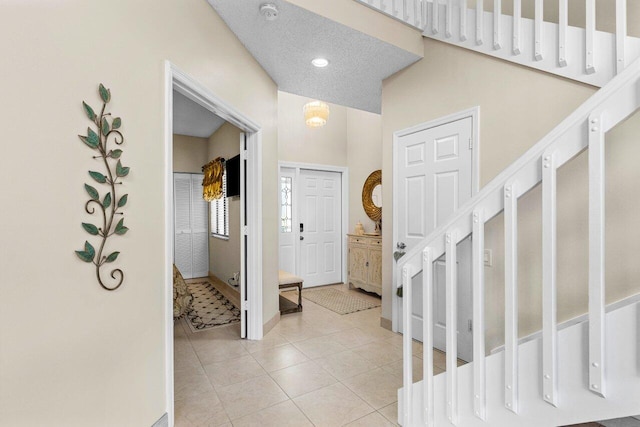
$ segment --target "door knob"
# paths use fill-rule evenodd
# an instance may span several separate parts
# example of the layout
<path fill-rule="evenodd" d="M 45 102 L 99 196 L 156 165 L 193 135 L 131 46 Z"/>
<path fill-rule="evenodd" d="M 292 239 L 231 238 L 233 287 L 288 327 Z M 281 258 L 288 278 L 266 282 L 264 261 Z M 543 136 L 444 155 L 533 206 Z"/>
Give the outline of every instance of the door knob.
<path fill-rule="evenodd" d="M 398 242 L 396 246 L 397 246 L 398 249 L 402 250 L 406 248 L 406 244 L 402 242 Z"/>
<path fill-rule="evenodd" d="M 304 238 L 303 236 L 300 236 L 300 239 L 301 241 L 305 239 Z"/>

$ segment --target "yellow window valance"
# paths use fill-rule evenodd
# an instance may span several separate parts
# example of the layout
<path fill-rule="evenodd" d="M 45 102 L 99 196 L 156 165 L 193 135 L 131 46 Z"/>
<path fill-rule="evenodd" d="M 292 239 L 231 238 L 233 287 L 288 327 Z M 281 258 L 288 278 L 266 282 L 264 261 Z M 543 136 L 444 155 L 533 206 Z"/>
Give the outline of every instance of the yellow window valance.
<path fill-rule="evenodd" d="M 203 197 L 205 201 L 210 201 L 221 198 L 223 195 L 223 188 L 224 158 L 219 157 L 206 164 L 202 169 L 204 173 L 203 186 Z"/>

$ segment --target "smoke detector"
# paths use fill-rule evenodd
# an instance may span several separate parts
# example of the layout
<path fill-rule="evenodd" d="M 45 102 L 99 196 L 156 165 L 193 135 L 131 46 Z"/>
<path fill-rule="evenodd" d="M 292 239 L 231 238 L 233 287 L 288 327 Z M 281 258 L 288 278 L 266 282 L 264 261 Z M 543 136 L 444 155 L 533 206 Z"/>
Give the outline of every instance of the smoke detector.
<path fill-rule="evenodd" d="M 260 12 L 262 16 L 264 16 L 266 20 L 271 21 L 276 20 L 278 16 L 279 12 L 277 7 L 275 4 L 271 3 L 265 3 L 260 6 Z"/>

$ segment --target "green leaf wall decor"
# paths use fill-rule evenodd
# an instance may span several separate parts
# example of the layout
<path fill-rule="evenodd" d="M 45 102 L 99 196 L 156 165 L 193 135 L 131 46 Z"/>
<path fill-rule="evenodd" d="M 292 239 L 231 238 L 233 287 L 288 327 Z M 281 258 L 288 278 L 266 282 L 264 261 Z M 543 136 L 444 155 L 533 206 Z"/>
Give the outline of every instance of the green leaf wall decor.
<path fill-rule="evenodd" d="M 122 178 L 129 174 L 131 168 L 123 166 L 120 159 L 123 153 L 121 149 L 108 150 L 109 141 L 121 146 L 125 139 L 121 132 L 122 120 L 118 117 L 111 119 L 111 114 L 105 111 L 107 106 L 111 99 L 111 92 L 101 83 L 98 89 L 98 93 L 103 103 L 99 115 L 86 102 L 82 102 L 83 109 L 87 117 L 92 123 L 95 128 L 89 127 L 86 135 L 78 135 L 81 140 L 96 153 L 92 158 L 99 161 L 104 168 L 105 173 L 90 170 L 89 174 L 94 181 L 107 186 L 104 190 L 104 197 L 100 201 L 100 192 L 93 186 L 85 183 L 84 187 L 90 198 L 85 205 L 85 211 L 92 215 L 97 214 L 98 220 L 102 219 L 102 227 L 86 222 L 81 223 L 84 230 L 91 235 L 100 237 L 99 246 L 97 251 L 91 243 L 85 241 L 84 248 L 75 252 L 79 259 L 87 263 L 93 263 L 96 269 L 97 280 L 102 288 L 111 291 L 118 289 L 124 281 L 124 272 L 118 268 L 111 270 L 110 275 L 116 282 L 110 286 L 104 283 L 102 276 L 101 267 L 107 263 L 112 263 L 118 259 L 120 252 L 114 251 L 104 256 L 108 238 L 114 235 L 124 235 L 129 229 L 124 224 L 124 217 L 120 209 L 124 207 L 128 200 L 128 193 L 118 197 L 116 190 L 118 184 L 122 184 Z M 114 226 L 116 215 L 121 217 Z"/>

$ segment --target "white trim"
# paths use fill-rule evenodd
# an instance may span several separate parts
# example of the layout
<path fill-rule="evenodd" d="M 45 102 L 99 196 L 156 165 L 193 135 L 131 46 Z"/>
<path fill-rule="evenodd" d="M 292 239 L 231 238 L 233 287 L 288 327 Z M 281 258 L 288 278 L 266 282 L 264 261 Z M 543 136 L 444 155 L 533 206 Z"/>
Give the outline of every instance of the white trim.
<path fill-rule="evenodd" d="M 480 170 L 479 160 L 480 142 L 480 106 L 476 106 L 471 108 L 400 130 L 393 133 L 393 148 L 392 153 L 393 177 L 392 188 L 393 194 L 398 194 L 397 181 L 397 172 L 395 168 L 395 160 L 399 154 L 397 152 L 399 140 L 402 137 L 470 117 L 472 121 L 471 131 L 473 148 L 472 153 L 472 169 L 471 173 L 472 185 L 472 197 L 479 192 Z M 392 332 L 398 332 L 401 319 L 398 318 L 400 310 L 401 299 L 396 295 L 397 271 L 397 266 L 393 260 L 392 262 Z M 398 232 L 395 218 L 398 218 L 398 209 L 396 203 L 392 203 L 392 218 L 394 218 L 392 226 L 392 239 L 396 238 Z M 392 254 L 395 249 L 395 241 L 392 241 Z"/>
<path fill-rule="evenodd" d="M 248 222 L 250 232 L 248 238 L 249 250 L 247 255 L 248 271 L 247 277 L 248 289 L 248 300 L 255 303 L 249 305 L 248 339 L 261 339 L 263 334 L 262 325 L 262 143 L 262 135 L 260 126 L 230 105 L 215 95 L 207 88 L 179 69 L 169 61 L 164 61 L 164 157 L 165 261 L 164 269 L 165 323 L 165 384 L 166 406 L 170 426 L 174 426 L 173 335 L 173 299 L 172 295 L 173 229 L 173 90 L 177 91 L 247 133 L 247 141 L 249 156 L 247 172 L 248 187 L 246 193 Z"/>
<path fill-rule="evenodd" d="M 280 180 L 280 174 L 281 168 L 289 168 L 295 170 L 295 183 L 299 182 L 299 176 L 300 170 L 311 170 L 341 173 L 342 208 L 342 233 L 341 237 L 342 257 L 342 264 L 341 281 L 347 284 L 348 270 L 347 234 L 349 229 L 349 176 L 348 167 L 308 163 L 283 161 L 278 161 L 278 180 Z M 296 270 L 295 274 L 299 275 L 300 269 L 300 257 L 296 250 Z M 292 228 L 296 234 L 294 238 L 296 242 L 296 247 L 299 237 L 299 230 L 296 226 Z M 297 213 L 293 216 L 297 219 Z"/>

